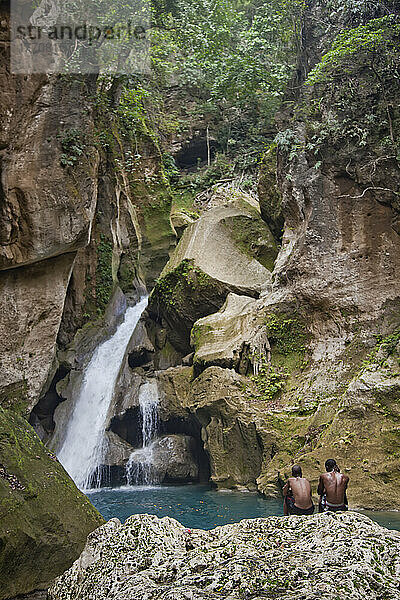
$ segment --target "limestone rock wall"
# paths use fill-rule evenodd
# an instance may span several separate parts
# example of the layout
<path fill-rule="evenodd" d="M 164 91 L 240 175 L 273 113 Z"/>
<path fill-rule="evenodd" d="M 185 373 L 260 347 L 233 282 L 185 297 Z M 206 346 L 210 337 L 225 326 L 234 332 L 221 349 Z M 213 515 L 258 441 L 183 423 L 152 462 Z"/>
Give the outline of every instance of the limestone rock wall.
<path fill-rule="evenodd" d="M 0 597 L 10 597 L 45 587 L 75 559 L 87 534 L 101 522 L 100 517 L 35 435 L 25 419 L 29 419 L 43 440 L 48 441 L 54 430 L 56 420 L 67 423 L 70 392 L 80 381 L 83 369 L 96 345 L 113 331 L 129 302 L 134 302 L 144 291 L 144 281 L 152 283 L 165 264 L 175 235 L 169 220 L 169 209 L 154 206 L 153 189 L 146 194 L 130 185 L 125 171 L 99 141 L 99 130 L 102 125 L 95 117 L 96 77 L 16 76 L 9 72 L 9 5 L 0 2 L 0 122 L 0 346 L 0 522 Z M 152 140 L 141 140 L 147 175 L 159 172 L 160 157 L 154 152 Z M 167 194 L 161 184 L 158 194 Z M 15 480 L 23 487 L 13 488 Z"/>
<path fill-rule="evenodd" d="M 0 3 L 1 36 L 0 83 L 1 104 L 0 163 L 0 328 L 1 332 L 0 355 L 0 598 L 7 598 L 44 588 L 75 559 L 81 550 L 86 535 L 102 522 L 102 518 L 75 486 L 53 456 L 46 450 L 26 420 L 42 393 L 49 388 L 56 366 L 57 338 L 62 320 L 66 296 L 77 255 L 90 241 L 97 201 L 99 156 L 93 142 L 92 108 L 88 100 L 95 82 L 88 79 L 65 79 L 49 76 L 14 76 L 9 72 L 8 23 L 7 3 Z M 68 140 L 76 139 L 82 151 L 79 161 L 75 161 Z M 72 158 L 73 166 L 66 167 L 65 162 Z"/>
<path fill-rule="evenodd" d="M 2 393 L 25 397 L 27 408 L 32 408 L 41 389 L 45 384 L 54 358 L 56 338 L 59 330 L 65 297 L 76 251 L 88 243 L 97 200 L 97 187 L 96 178 L 98 159 L 97 152 L 90 142 L 92 131 L 91 110 L 85 99 L 90 89 L 90 81 L 70 81 L 66 86 L 56 78 L 41 76 L 10 76 L 6 59 L 2 66 L 1 91 L 4 100 L 2 104 L 0 217 L 2 236 L 0 255 L 2 300 Z M 72 131 L 81 131 L 85 139 L 83 158 L 73 172 L 62 167 L 62 151 L 60 140 Z"/>
<path fill-rule="evenodd" d="M 224 290 L 225 305 L 221 301 L 219 287 L 205 308 L 193 303 L 189 292 L 174 298 L 179 280 L 171 280 L 171 288 L 152 295 L 150 315 L 164 330 L 164 337 L 188 356 L 180 361 L 194 364 L 193 372 L 177 367 L 160 374 L 172 413 L 182 416 L 192 414 L 201 422 L 203 442 L 210 459 L 212 480 L 221 487 L 255 487 L 265 494 L 277 495 L 294 462 L 301 462 L 315 489 L 326 459 L 333 456 L 350 476 L 349 498 L 354 507 L 390 508 L 396 503 L 391 492 L 399 471 L 398 358 L 400 288 L 398 278 L 400 247 L 397 191 L 400 181 L 395 146 L 399 133 L 398 93 L 384 64 L 379 65 L 386 80 L 378 81 L 362 52 L 355 56 L 342 86 L 337 78 L 313 88 L 303 82 L 339 31 L 383 15 L 384 7 L 368 6 L 359 14 L 350 9 L 337 13 L 338 23 L 329 21 L 326 4 L 315 1 L 308 5 L 299 60 L 291 107 L 277 115 L 279 133 L 262 164 L 259 195 L 262 216 L 281 243 L 270 280 L 266 278 L 258 299 L 242 289 L 239 297 Z M 199 236 L 200 223 L 188 226 L 170 264 L 176 267 L 183 256 L 196 255 L 196 261 L 219 266 L 220 253 L 211 251 L 206 237 Z M 350 108 L 343 112 L 346 85 L 355 90 Z M 190 344 L 180 342 L 191 326 Z M 185 322 L 185 331 L 177 341 L 176 332 Z M 219 311 L 211 312 L 211 305 L 218 297 Z M 390 108 L 384 98 L 390 89 Z M 321 33 L 321 23 L 327 22 L 326 30 Z M 353 134 L 357 126 L 363 137 Z M 230 271 L 236 275 L 236 260 Z M 380 121 L 379 128 L 367 124 Z"/>

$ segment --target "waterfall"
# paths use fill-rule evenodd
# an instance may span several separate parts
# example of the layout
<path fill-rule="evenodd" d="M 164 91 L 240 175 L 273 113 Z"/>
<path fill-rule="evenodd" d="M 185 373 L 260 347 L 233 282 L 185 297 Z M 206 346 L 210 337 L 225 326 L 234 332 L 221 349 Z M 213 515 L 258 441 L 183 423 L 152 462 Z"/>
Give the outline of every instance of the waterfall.
<path fill-rule="evenodd" d="M 114 335 L 97 347 L 85 371 L 80 391 L 68 424 L 66 435 L 58 454 L 58 459 L 75 482 L 79 488 L 84 490 L 93 487 L 99 487 L 101 483 L 101 467 L 106 449 L 105 436 L 105 431 L 107 416 L 119 370 L 129 341 L 143 312 L 147 305 L 147 296 L 134 306 L 127 309 L 125 315 L 124 320 L 118 327 Z"/>
<path fill-rule="evenodd" d="M 157 384 L 157 380 L 151 380 L 142 385 L 139 390 L 139 403 L 142 427 L 142 448 L 134 450 L 131 455 L 128 461 L 126 469 L 126 475 L 128 484 L 142 485 L 149 485 L 157 483 L 157 474 L 154 468 L 153 447 L 153 443 L 158 431 L 158 405 L 159 397 Z"/>

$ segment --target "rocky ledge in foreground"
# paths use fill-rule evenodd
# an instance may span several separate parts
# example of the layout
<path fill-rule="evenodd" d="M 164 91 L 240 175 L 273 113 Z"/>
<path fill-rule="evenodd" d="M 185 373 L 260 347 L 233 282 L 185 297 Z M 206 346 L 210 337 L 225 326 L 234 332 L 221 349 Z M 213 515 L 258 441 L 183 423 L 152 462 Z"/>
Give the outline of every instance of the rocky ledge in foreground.
<path fill-rule="evenodd" d="M 315 515 L 311 517 L 273 517 L 262 519 L 246 520 L 209 531 L 186 529 L 174 519 L 145 515 L 131 516 L 124 525 L 114 518 L 89 535 L 87 545 L 81 556 L 67 572 L 59 578 L 49 592 L 50 600 L 94 600 L 107 599 L 130 600 L 206 600 L 210 599 L 249 600 L 273 599 L 294 600 L 400 599 L 400 535 L 379 526 L 365 516 L 353 513 Z"/>

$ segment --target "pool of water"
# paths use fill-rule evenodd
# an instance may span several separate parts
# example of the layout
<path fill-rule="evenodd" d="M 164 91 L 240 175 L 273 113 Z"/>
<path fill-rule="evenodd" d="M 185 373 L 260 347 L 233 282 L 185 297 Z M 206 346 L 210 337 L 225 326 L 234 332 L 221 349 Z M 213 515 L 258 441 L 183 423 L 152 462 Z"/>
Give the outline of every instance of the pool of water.
<path fill-rule="evenodd" d="M 108 488 L 88 493 L 89 498 L 106 520 L 116 516 L 122 521 L 133 514 L 141 513 L 154 514 L 160 517 L 167 516 L 173 517 L 187 527 L 207 529 L 248 518 L 263 517 L 280 514 L 282 507 L 282 502 L 275 500 L 267 500 L 255 493 L 231 492 L 216 492 L 207 486 L 197 485 L 180 486 L 124 487 L 113 489 Z"/>
<path fill-rule="evenodd" d="M 106 520 L 117 516 L 123 523 L 130 515 L 143 513 L 154 514 L 160 517 L 167 516 L 175 518 L 185 526 L 191 528 L 211 529 L 217 526 L 239 521 L 246 518 L 252 518 L 282 515 L 282 500 L 267 499 L 256 493 L 230 492 L 218 492 L 205 485 L 189 485 L 185 486 L 160 486 L 144 487 L 138 486 L 115 488 L 104 488 L 88 493 L 89 498 Z M 364 511 L 369 517 L 388 528 L 400 530 L 400 513 L 394 512 L 372 512 Z"/>

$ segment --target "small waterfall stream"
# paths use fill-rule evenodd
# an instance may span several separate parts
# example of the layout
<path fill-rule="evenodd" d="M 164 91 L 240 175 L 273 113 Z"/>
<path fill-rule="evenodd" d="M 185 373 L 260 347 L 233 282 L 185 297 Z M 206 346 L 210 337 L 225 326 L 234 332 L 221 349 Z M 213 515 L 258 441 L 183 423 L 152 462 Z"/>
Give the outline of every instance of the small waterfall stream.
<path fill-rule="evenodd" d="M 153 443 L 158 432 L 158 406 L 159 396 L 157 382 L 156 380 L 150 380 L 141 386 L 139 390 L 139 403 L 142 425 L 142 448 L 136 449 L 131 455 L 128 461 L 126 469 L 126 476 L 128 485 L 149 485 L 158 483 L 157 474 L 154 469 L 153 448 Z"/>
<path fill-rule="evenodd" d="M 118 374 L 127 345 L 140 318 L 147 305 L 147 296 L 134 306 L 127 309 L 124 320 L 118 327 L 114 335 L 98 346 L 86 368 L 81 388 L 70 419 L 65 438 L 60 449 L 57 454 L 61 463 L 80 489 L 86 490 L 95 487 L 99 487 L 101 483 L 101 467 L 106 449 L 105 438 L 105 431 L 107 416 Z"/>

